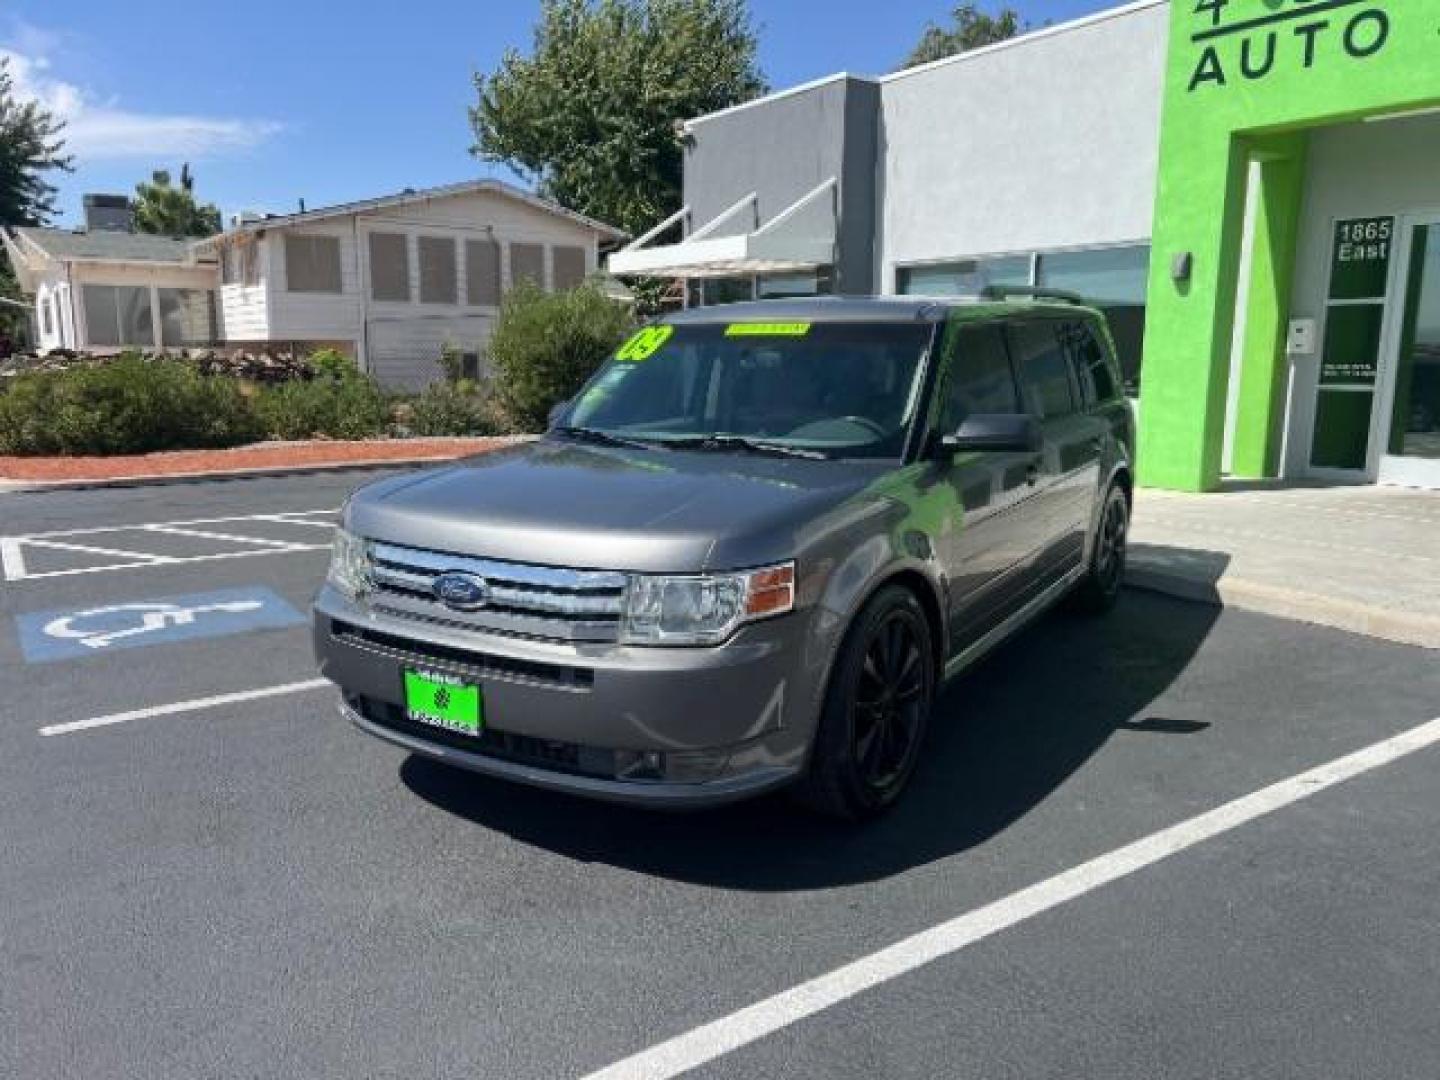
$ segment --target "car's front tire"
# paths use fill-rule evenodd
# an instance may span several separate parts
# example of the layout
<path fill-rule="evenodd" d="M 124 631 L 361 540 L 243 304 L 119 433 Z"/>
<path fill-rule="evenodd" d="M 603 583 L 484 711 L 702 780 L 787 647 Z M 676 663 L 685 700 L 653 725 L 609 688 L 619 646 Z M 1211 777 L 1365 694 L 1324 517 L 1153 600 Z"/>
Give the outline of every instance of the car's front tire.
<path fill-rule="evenodd" d="M 1121 483 L 1115 482 L 1108 489 L 1102 509 L 1086 574 L 1073 592 L 1074 606 L 1081 611 L 1094 614 L 1104 613 L 1115 605 L 1123 583 L 1126 561 L 1130 520 L 1130 499 Z"/>
<path fill-rule="evenodd" d="M 857 616 L 848 631 L 829 683 L 802 796 L 810 806 L 828 815 L 856 822 L 876 815 L 896 803 L 909 781 L 920 753 L 934 696 L 936 676 L 930 627 L 920 603 L 909 589 L 890 585 L 875 595 Z"/>

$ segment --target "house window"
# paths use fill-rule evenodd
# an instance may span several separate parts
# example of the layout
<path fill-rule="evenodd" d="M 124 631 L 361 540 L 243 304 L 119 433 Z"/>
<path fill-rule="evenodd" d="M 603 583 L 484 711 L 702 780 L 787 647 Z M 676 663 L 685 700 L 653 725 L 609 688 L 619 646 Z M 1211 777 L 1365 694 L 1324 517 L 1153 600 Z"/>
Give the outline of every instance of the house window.
<path fill-rule="evenodd" d="M 586 275 L 586 254 L 584 248 L 569 246 L 558 246 L 552 249 L 552 266 L 553 286 L 556 291 L 572 289 L 583 283 Z"/>
<path fill-rule="evenodd" d="M 519 285 L 521 281 L 527 279 L 539 287 L 544 288 L 544 247 L 538 244 L 517 243 L 510 246 L 511 268 L 511 277 L 512 285 Z"/>
<path fill-rule="evenodd" d="M 150 291 L 149 287 L 98 285 L 83 285 L 82 300 L 85 314 L 88 341 L 91 346 L 154 346 Z"/>
<path fill-rule="evenodd" d="M 41 298 L 38 304 L 41 318 L 42 332 L 47 337 L 54 333 L 55 316 L 54 311 L 54 300 L 47 296 Z"/>
<path fill-rule="evenodd" d="M 308 235 L 289 233 L 284 238 L 287 285 L 289 292 L 342 293 L 342 286 L 339 238 L 330 236 Z"/>
<path fill-rule="evenodd" d="M 161 321 L 161 341 L 164 346 L 196 346 L 212 343 L 216 338 L 215 327 L 214 294 L 212 290 L 162 288 L 157 290 Z"/>
<path fill-rule="evenodd" d="M 407 237 L 402 234 L 376 232 L 368 235 L 372 298 L 377 301 L 392 301 L 409 302 L 411 298 Z"/>
<path fill-rule="evenodd" d="M 500 245 L 494 240 L 467 240 L 465 245 L 466 271 L 467 276 L 466 291 L 467 303 L 472 306 L 498 306 L 501 298 L 501 262 Z"/>
<path fill-rule="evenodd" d="M 456 304 L 458 300 L 455 239 L 446 237 L 423 237 L 419 237 L 420 278 L 420 298 L 422 303 Z"/>

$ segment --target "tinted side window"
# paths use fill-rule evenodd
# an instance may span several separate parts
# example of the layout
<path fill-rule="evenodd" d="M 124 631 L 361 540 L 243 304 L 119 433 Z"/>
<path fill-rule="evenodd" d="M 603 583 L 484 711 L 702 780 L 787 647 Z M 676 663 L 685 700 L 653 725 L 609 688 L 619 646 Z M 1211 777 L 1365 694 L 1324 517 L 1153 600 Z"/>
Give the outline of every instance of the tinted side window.
<path fill-rule="evenodd" d="M 1072 414 L 1076 409 L 1067 356 L 1058 331 L 1060 325 L 1051 320 L 1038 319 L 1013 324 L 1010 329 L 1010 339 L 1020 379 L 1025 410 L 1042 419 L 1052 419 Z"/>
<path fill-rule="evenodd" d="M 1084 321 L 1063 324 L 1060 332 L 1068 352 L 1081 388 L 1082 396 L 1086 407 L 1115 400 L 1119 395 L 1114 374 L 1105 349 L 1092 323 Z"/>
<path fill-rule="evenodd" d="M 1000 324 L 979 324 L 960 328 L 951 361 L 939 430 L 952 434 L 969 415 L 992 413 L 1014 413 L 1020 411 L 1014 379 Z"/>

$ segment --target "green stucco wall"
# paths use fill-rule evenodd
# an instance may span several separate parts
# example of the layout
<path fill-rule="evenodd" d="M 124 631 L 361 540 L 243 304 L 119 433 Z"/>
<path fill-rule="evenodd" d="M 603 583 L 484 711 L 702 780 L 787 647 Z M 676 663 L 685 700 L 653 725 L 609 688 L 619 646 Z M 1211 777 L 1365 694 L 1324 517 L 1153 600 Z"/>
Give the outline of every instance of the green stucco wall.
<path fill-rule="evenodd" d="M 1440 103 L 1440 0 L 1173 0 L 1147 316 L 1139 462 L 1142 484 L 1184 490 L 1211 490 L 1219 481 L 1248 165 L 1253 159 L 1262 162 L 1243 346 L 1244 360 L 1235 431 L 1234 468 L 1239 475 L 1274 475 L 1283 403 L 1284 341 L 1297 219 L 1303 194 L 1305 129 L 1360 117 L 1423 108 Z M 1172 279 L 1173 260 L 1186 252 L 1192 257 L 1189 280 Z"/>

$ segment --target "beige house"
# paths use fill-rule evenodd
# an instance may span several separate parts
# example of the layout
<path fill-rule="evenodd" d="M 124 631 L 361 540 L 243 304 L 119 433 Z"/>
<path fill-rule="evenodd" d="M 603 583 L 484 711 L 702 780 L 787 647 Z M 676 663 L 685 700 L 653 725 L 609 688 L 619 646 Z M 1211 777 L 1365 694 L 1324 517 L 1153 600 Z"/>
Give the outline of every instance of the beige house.
<path fill-rule="evenodd" d="M 96 351 L 139 346 L 170 348 L 215 343 L 231 347 L 339 347 L 385 384 L 415 388 L 438 377 L 441 347 L 453 344 L 477 369 L 503 293 L 524 277 L 554 291 L 575 286 L 598 268 L 601 247 L 623 239 L 623 233 L 500 181 L 480 180 L 278 216 L 247 217 L 219 236 L 193 243 L 93 228 L 80 232 L 25 228 L 3 238 L 20 272 L 23 290 L 35 296 L 41 349 L 65 347 Z"/>

